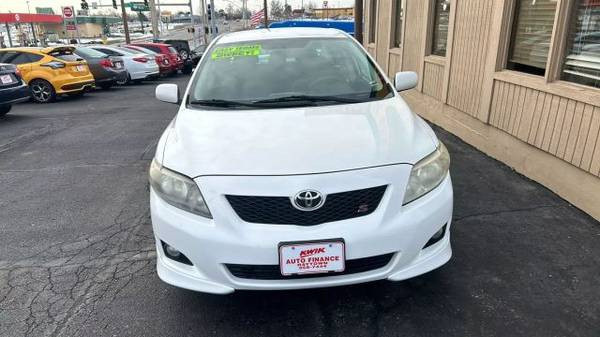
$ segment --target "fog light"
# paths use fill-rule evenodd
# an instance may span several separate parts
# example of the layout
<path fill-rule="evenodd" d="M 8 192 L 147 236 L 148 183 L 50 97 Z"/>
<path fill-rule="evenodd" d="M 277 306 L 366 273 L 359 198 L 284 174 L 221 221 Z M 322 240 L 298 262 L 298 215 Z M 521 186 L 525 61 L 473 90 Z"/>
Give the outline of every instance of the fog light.
<path fill-rule="evenodd" d="M 177 250 L 171 246 L 170 246 L 167 244 L 165 244 L 165 250 L 166 254 L 170 257 L 175 259 L 180 257 L 181 255 L 181 253 Z"/>
<path fill-rule="evenodd" d="M 447 225 L 445 225 L 433 235 L 425 245 L 423 248 L 423 249 L 428 247 L 438 242 L 444 237 L 446 230 Z"/>
<path fill-rule="evenodd" d="M 161 240 L 161 244 L 166 257 L 172 260 L 185 264 L 189 265 L 193 265 L 189 259 L 182 253 L 175 248 L 162 241 Z"/>
<path fill-rule="evenodd" d="M 439 240 L 444 234 L 445 230 L 445 226 L 443 227 L 430 238 L 432 239 Z"/>

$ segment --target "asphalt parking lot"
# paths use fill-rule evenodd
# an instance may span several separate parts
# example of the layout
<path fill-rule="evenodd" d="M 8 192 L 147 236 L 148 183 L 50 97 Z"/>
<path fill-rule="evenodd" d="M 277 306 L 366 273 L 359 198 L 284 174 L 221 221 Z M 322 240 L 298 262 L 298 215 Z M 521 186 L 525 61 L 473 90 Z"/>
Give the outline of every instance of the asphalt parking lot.
<path fill-rule="evenodd" d="M 80 98 L 69 98 L 47 105 L 24 104 L 15 106 L 13 112 L 0 120 L 0 336 L 397 336 L 600 336 L 600 224 L 547 190 L 439 129 L 435 129 L 452 154 L 452 172 L 455 191 L 455 212 L 452 230 L 454 255 L 448 265 L 423 276 L 399 283 L 381 282 L 338 288 L 280 292 L 239 292 L 226 296 L 207 295 L 174 288 L 161 282 L 155 272 L 155 255 L 149 215 L 146 172 L 159 136 L 178 108 L 152 98 L 156 82 L 105 91 L 97 91 Z M 172 80 L 184 87 L 189 77 L 181 76 Z"/>

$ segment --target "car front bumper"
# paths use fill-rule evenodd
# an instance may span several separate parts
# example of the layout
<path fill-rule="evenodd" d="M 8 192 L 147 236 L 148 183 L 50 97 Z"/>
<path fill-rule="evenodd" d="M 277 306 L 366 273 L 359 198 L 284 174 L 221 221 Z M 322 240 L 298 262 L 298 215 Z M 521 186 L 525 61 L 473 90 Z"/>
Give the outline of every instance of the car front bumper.
<path fill-rule="evenodd" d="M 257 290 L 279 290 L 339 286 L 385 279 L 399 281 L 425 273 L 445 264 L 451 258 L 450 231 L 453 202 L 452 184 L 449 176 L 433 191 L 405 206 L 392 206 L 402 202 L 403 191 L 397 191 L 393 186 L 404 186 L 411 168 L 407 165 L 407 169 L 395 183 L 391 182 L 377 210 L 368 216 L 310 226 L 272 225 L 247 223 L 238 218 L 223 196 L 215 193 L 215 188 L 222 186 L 227 177 L 196 179 L 213 213 L 214 220 L 203 218 L 168 205 L 151 190 L 150 197 L 152 222 L 156 241 L 158 275 L 165 283 L 196 291 L 221 294 L 230 293 L 238 289 Z M 278 246 L 280 242 L 323 240 L 341 238 L 345 241 L 346 259 L 351 260 L 388 254 L 394 255 L 384 267 L 359 273 L 294 279 L 265 280 L 234 277 L 225 264 L 278 265 Z M 320 174 L 318 179 L 312 179 L 311 187 L 358 177 L 355 172 Z M 167 243 L 181 252 L 192 262 L 193 266 L 174 261 L 166 256 L 160 241 Z M 446 231 L 443 238 L 434 244 L 423 248 L 432 236 L 446 224 Z M 289 184 L 279 185 L 278 189 L 285 189 L 298 184 L 302 177 L 293 177 Z M 262 184 L 267 177 L 255 178 L 253 182 L 246 181 L 249 189 Z M 372 169 L 389 177 L 395 171 L 388 167 Z M 225 184 L 226 190 L 240 184 L 236 177 Z M 365 181 L 374 182 L 368 177 Z"/>

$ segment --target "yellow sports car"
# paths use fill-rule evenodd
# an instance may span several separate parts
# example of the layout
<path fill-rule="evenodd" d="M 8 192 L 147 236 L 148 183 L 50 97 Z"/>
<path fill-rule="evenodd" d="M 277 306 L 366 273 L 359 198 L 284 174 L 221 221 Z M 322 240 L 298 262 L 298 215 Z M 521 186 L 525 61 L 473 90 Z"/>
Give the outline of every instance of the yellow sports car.
<path fill-rule="evenodd" d="M 10 63 L 16 65 L 30 88 L 32 97 L 36 102 L 43 103 L 54 101 L 57 95 L 62 94 L 79 95 L 90 89 L 94 86 L 94 79 L 88 68 L 86 61 L 73 53 L 75 47 L 65 46 L 57 46 L 45 48 L 14 48 L 0 49 L 0 63 Z"/>

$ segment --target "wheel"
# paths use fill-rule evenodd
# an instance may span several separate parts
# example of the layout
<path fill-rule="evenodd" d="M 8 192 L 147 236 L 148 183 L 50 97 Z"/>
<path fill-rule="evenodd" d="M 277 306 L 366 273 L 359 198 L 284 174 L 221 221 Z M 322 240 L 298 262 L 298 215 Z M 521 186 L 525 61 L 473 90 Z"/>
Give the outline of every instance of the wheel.
<path fill-rule="evenodd" d="M 10 105 L 0 105 L 0 117 L 5 115 L 6 114 L 10 111 L 12 106 Z"/>
<path fill-rule="evenodd" d="M 181 57 L 183 61 L 184 59 L 184 61 L 188 59 L 189 55 L 188 51 L 184 49 L 180 49 L 179 52 L 180 57 Z"/>
<path fill-rule="evenodd" d="M 35 102 L 40 103 L 46 103 L 55 101 L 56 97 L 56 93 L 52 85 L 47 81 L 40 79 L 35 79 L 29 83 L 30 88 L 32 97 Z"/>
<path fill-rule="evenodd" d="M 131 81 L 131 78 L 129 74 L 127 74 L 127 77 L 125 79 L 121 80 L 117 80 L 116 83 L 118 85 L 124 85 Z"/>

